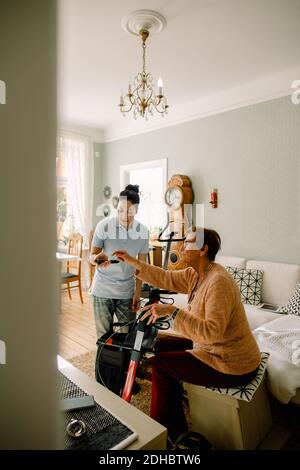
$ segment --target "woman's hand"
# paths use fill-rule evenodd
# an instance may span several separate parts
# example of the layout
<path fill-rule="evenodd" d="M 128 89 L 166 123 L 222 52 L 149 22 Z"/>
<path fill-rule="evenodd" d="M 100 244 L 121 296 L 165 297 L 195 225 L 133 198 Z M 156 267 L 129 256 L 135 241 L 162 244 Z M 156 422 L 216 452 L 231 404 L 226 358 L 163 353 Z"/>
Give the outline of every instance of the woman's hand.
<path fill-rule="evenodd" d="M 117 251 L 115 251 L 112 255 L 117 257 L 117 259 L 123 262 L 130 264 L 135 267 L 139 267 L 140 264 L 138 260 L 130 255 L 129 255 L 127 251 L 119 250 Z"/>
<path fill-rule="evenodd" d="M 149 317 L 147 324 L 148 325 L 155 322 L 158 319 L 163 317 L 170 316 L 174 311 L 176 307 L 175 305 L 161 304 L 154 304 L 143 307 L 139 311 L 141 312 L 145 311 L 146 313 L 139 319 L 143 320 Z"/>
<path fill-rule="evenodd" d="M 102 252 L 97 255 L 94 255 L 94 264 L 95 262 L 97 267 L 98 266 L 102 268 L 105 268 L 109 266 L 110 265 L 110 261 L 108 260 L 108 256 L 104 253 Z M 98 259 L 98 263 L 97 261 Z"/>

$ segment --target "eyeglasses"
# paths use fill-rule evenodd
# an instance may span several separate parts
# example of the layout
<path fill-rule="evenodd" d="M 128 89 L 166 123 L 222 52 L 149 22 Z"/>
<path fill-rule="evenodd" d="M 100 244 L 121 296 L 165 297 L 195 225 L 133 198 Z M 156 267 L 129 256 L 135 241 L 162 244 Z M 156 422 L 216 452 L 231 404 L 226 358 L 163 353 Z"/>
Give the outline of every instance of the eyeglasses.
<path fill-rule="evenodd" d="M 195 238 L 191 240 L 188 240 L 185 236 L 184 240 L 183 245 L 185 249 L 190 246 L 192 246 L 189 244 L 194 243 L 196 242 L 196 238 Z"/>

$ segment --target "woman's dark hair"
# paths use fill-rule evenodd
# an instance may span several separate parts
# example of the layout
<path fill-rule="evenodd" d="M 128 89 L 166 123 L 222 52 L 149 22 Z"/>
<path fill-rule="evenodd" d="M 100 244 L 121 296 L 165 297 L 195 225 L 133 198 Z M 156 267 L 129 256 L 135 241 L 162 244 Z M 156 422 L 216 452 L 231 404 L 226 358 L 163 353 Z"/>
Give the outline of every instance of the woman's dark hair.
<path fill-rule="evenodd" d="M 124 190 L 120 192 L 120 197 L 126 197 L 128 201 L 129 201 L 133 204 L 138 204 L 140 203 L 139 190 L 139 185 L 134 185 L 130 184 L 126 186 Z"/>
<path fill-rule="evenodd" d="M 217 253 L 220 249 L 221 247 L 221 239 L 219 235 L 215 230 L 209 229 L 204 228 L 204 245 L 207 245 L 208 247 L 207 257 L 212 261 L 214 261 Z"/>

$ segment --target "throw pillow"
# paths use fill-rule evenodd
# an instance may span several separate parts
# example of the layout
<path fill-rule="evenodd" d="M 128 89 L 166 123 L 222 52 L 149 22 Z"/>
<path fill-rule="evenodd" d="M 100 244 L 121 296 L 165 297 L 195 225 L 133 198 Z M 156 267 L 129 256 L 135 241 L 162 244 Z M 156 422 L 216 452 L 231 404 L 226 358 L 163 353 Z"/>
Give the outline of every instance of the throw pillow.
<path fill-rule="evenodd" d="M 294 314 L 300 316 L 300 282 L 298 282 L 291 297 L 286 305 L 278 308 L 277 312 L 285 313 L 290 314 Z"/>
<path fill-rule="evenodd" d="M 238 399 L 239 400 L 243 400 L 248 402 L 252 400 L 255 393 L 262 381 L 264 377 L 266 371 L 268 359 L 270 354 L 266 352 L 260 352 L 261 360 L 258 370 L 256 375 L 252 381 L 247 384 L 240 386 L 229 388 L 207 387 L 206 388 L 211 390 L 211 391 L 219 393 L 224 395 L 228 395 Z"/>
<path fill-rule="evenodd" d="M 241 294 L 242 302 L 247 304 L 256 305 L 260 304 L 261 302 L 262 281 L 263 277 L 263 271 L 250 269 L 240 269 L 228 266 L 226 269 L 234 278 L 239 288 Z"/>

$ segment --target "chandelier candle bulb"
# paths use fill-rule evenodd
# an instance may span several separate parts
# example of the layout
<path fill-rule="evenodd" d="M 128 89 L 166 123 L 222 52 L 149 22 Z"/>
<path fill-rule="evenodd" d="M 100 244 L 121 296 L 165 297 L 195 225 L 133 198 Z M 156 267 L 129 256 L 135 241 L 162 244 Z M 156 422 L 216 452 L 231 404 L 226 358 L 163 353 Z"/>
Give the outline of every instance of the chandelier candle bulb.
<path fill-rule="evenodd" d="M 163 96 L 162 90 L 163 84 L 163 82 L 161 78 L 159 78 L 158 81 L 158 94 L 159 96 Z"/>

